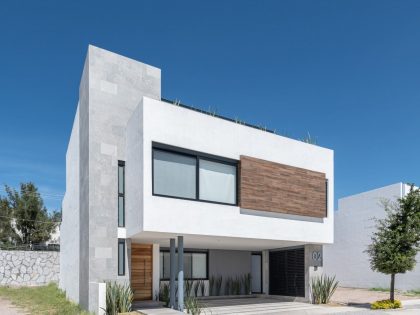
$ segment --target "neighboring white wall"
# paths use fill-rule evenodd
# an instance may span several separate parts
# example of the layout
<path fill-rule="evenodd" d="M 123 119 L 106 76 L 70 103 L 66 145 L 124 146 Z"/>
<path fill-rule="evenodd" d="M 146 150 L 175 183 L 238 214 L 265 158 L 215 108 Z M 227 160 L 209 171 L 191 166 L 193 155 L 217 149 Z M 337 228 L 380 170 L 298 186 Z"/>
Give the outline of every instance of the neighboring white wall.
<path fill-rule="evenodd" d="M 59 285 L 61 289 L 65 290 L 67 297 L 73 301 L 79 303 L 79 255 L 80 249 L 79 206 L 79 107 L 77 107 L 76 113 L 66 155 L 66 190 L 62 205 L 62 222 L 60 227 L 61 231 L 60 236 L 60 278 Z"/>
<path fill-rule="evenodd" d="M 328 245 L 324 246 L 324 271 L 330 275 L 336 275 L 337 279 L 342 287 L 355 287 L 368 288 L 379 287 L 386 288 L 390 286 L 390 276 L 371 271 L 368 254 L 364 252 L 371 242 L 371 236 L 375 229 L 375 222 L 373 218 L 381 219 L 385 217 L 385 212 L 380 202 L 385 199 L 392 200 L 399 198 L 409 191 L 408 186 L 401 183 L 399 183 L 370 191 L 340 199 L 335 217 L 335 240 L 333 245 Z M 396 288 L 404 290 L 420 288 L 420 265 L 418 265 L 414 271 L 403 274 L 396 275 Z M 419 255 L 416 261 L 420 261 Z"/>
<path fill-rule="evenodd" d="M 145 97 L 143 101 L 143 124 L 137 124 L 139 129 L 143 126 L 142 138 L 128 137 L 127 147 L 129 156 L 140 155 L 140 150 L 133 151 L 136 143 L 143 142 L 143 205 L 141 199 L 136 200 L 130 212 L 141 212 L 143 207 L 143 221 L 136 217 L 132 225 L 136 230 L 129 229 L 128 237 L 143 231 L 232 237 L 322 243 L 331 243 L 333 239 L 333 200 L 334 193 L 333 151 L 231 122 Z M 177 199 L 152 196 L 152 141 L 239 160 L 241 154 L 275 162 L 308 169 L 325 173 L 329 181 L 329 218 L 317 219 L 268 214 L 264 212 L 254 212 L 237 207 Z M 137 182 L 132 182 L 131 190 L 139 190 L 142 186 Z M 141 161 L 138 156 L 135 161 Z"/>

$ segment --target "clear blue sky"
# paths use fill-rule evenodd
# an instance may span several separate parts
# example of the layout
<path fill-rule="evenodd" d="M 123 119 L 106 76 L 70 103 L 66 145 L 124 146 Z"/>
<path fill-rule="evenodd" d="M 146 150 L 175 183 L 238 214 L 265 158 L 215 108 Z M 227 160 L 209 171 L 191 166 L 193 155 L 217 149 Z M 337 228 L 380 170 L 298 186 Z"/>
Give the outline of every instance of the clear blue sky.
<path fill-rule="evenodd" d="M 420 183 L 420 1 L 275 1 L 122 1 L 2 1 L 0 5 L 0 183 L 15 186 L 22 181 L 34 181 L 43 193 L 49 209 L 59 209 L 65 186 L 65 154 L 78 98 L 78 87 L 87 47 L 89 43 L 162 68 L 164 97 L 206 109 L 210 106 L 220 114 L 258 124 L 301 138 L 308 132 L 317 139 L 319 144 L 335 150 L 335 199 L 397 181 Z"/>

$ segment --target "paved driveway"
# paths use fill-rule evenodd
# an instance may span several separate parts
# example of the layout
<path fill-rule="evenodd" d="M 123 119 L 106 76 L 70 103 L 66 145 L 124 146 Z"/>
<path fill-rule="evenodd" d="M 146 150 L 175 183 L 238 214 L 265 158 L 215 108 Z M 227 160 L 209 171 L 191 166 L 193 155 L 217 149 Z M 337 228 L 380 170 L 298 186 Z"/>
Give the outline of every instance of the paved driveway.
<path fill-rule="evenodd" d="M 268 314 L 272 315 L 276 314 L 305 315 L 337 314 L 360 315 L 383 315 L 387 314 L 400 315 L 409 315 L 420 314 L 420 304 L 405 305 L 405 309 L 401 310 L 381 311 L 373 311 L 365 308 L 344 306 L 334 306 L 316 305 L 299 302 L 287 302 L 271 298 L 260 297 L 258 298 L 248 298 L 226 299 L 207 300 L 201 301 L 205 306 L 203 314 L 216 315 L 240 314 L 249 315 L 263 315 Z"/>

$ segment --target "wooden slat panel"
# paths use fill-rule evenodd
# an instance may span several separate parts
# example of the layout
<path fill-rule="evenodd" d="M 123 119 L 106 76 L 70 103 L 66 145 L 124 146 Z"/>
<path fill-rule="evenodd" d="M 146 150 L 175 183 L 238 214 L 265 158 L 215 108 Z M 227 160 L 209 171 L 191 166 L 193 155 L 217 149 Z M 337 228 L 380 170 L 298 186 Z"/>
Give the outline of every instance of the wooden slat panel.
<path fill-rule="evenodd" d="M 245 156 L 241 156 L 240 163 L 240 204 L 241 208 L 305 216 L 316 217 L 322 218 L 326 216 L 326 181 L 325 174 L 305 169 L 290 166 Z"/>
<path fill-rule="evenodd" d="M 144 244 L 139 244 L 131 243 L 131 285 L 134 292 L 134 300 L 152 300 L 152 285 L 153 281 L 152 277 L 153 271 L 153 266 L 152 245 Z"/>

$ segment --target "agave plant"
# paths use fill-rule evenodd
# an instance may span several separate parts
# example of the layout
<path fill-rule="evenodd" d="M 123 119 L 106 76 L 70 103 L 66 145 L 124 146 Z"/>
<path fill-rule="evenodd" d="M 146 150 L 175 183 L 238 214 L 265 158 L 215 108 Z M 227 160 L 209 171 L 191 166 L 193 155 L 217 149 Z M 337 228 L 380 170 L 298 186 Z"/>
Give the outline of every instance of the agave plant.
<path fill-rule="evenodd" d="M 170 288 L 169 284 L 165 282 L 161 282 L 161 284 L 159 290 L 159 300 L 163 302 L 164 302 L 165 307 L 167 307 L 169 306 L 170 296 Z"/>
<path fill-rule="evenodd" d="M 311 279 L 311 288 L 312 304 L 327 304 L 330 300 L 336 289 L 338 285 L 338 281 L 335 280 L 335 276 L 331 277 L 325 276 L 327 275 L 323 275 L 319 277 L 315 277 Z"/>
<path fill-rule="evenodd" d="M 193 292 L 194 296 L 193 294 L 194 297 L 198 297 L 198 295 L 200 287 L 200 280 L 196 280 L 198 281 L 194 281 L 192 286 L 193 288 Z"/>
<path fill-rule="evenodd" d="M 214 294 L 215 286 L 216 278 L 213 276 L 212 275 L 209 279 L 209 296 L 212 296 Z"/>
<path fill-rule="evenodd" d="M 206 282 L 204 280 L 200 280 L 200 290 L 201 296 L 205 296 Z"/>
<path fill-rule="evenodd" d="M 232 279 L 232 292 L 230 292 L 234 295 L 240 295 L 242 290 L 242 281 L 240 277 L 236 277 L 233 281 Z"/>
<path fill-rule="evenodd" d="M 203 309 L 203 308 L 197 299 L 193 297 L 189 297 L 185 299 L 185 306 L 187 313 L 188 314 L 195 315 L 199 315 L 202 313 Z"/>
<path fill-rule="evenodd" d="M 219 296 L 221 295 L 221 291 L 223 280 L 222 276 L 220 276 L 216 278 L 215 283 L 216 295 Z"/>
<path fill-rule="evenodd" d="M 231 295 L 232 289 L 232 280 L 229 276 L 226 280 L 225 285 L 225 295 Z"/>
<path fill-rule="evenodd" d="M 131 288 L 128 284 L 118 284 L 115 282 L 106 282 L 106 307 L 104 310 L 107 315 L 115 315 L 119 313 L 130 312 L 132 304 L 133 298 L 133 292 Z"/>
<path fill-rule="evenodd" d="M 251 275 L 252 274 L 248 273 L 244 275 L 243 276 L 242 281 L 245 293 L 246 294 L 251 294 Z"/>
<path fill-rule="evenodd" d="M 186 297 L 190 297 L 193 287 L 194 281 L 190 279 L 186 279 L 184 282 L 185 288 L 185 295 Z"/>

